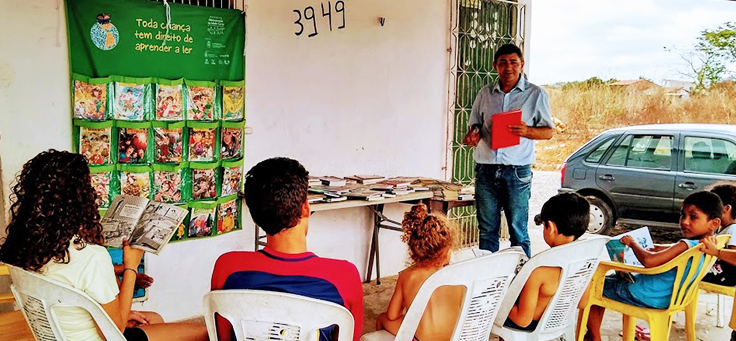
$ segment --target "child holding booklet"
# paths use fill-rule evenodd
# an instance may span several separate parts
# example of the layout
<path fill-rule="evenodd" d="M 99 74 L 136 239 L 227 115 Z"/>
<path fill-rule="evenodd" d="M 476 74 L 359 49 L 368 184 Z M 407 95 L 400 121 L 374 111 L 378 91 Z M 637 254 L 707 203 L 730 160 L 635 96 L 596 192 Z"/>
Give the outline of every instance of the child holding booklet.
<path fill-rule="evenodd" d="M 734 217 L 736 204 L 736 186 L 729 184 L 718 184 L 709 191 L 718 195 L 723 203 L 723 211 L 721 219 L 721 230 L 718 234 L 727 235 L 731 235 L 731 239 L 727 242 L 726 247 L 729 249 L 736 249 L 736 217 Z M 732 286 L 736 285 L 736 266 L 724 260 L 717 260 L 713 266 L 705 276 L 702 281 L 719 285 L 728 286 Z"/>
<path fill-rule="evenodd" d="M 546 243 L 551 247 L 555 247 L 573 242 L 583 235 L 587 229 L 590 217 L 590 205 L 586 199 L 575 193 L 565 193 L 553 196 L 543 206 L 538 220 L 543 226 L 543 236 Z M 559 287 L 561 268 L 557 267 L 539 267 L 532 272 L 522 290 L 504 325 L 511 328 L 529 331 L 535 330 L 540 319 Z"/>
<path fill-rule="evenodd" d="M 457 238 L 456 229 L 445 217 L 434 214 L 429 214 L 425 204 L 413 205 L 410 212 L 406 213 L 402 223 L 403 231 L 402 241 L 408 244 L 412 265 L 400 273 L 395 290 L 386 311 L 378 316 L 376 330 L 384 329 L 395 335 L 403 320 L 405 311 L 409 308 L 425 280 L 450 262 L 451 254 Z M 460 312 L 464 295 L 464 288 L 460 286 L 444 286 L 437 289 L 431 296 L 415 334 L 415 340 L 429 341 L 434 340 L 449 340 L 455 327 L 455 323 Z"/>
<path fill-rule="evenodd" d="M 123 248 L 123 277 L 121 285 L 117 284 L 111 257 L 103 246 L 104 240 L 88 167 L 83 156 L 63 151 L 50 150 L 41 153 L 26 163 L 14 186 L 7 239 L 0 248 L 0 261 L 43 275 L 83 291 L 100 304 L 108 315 L 128 340 L 154 341 L 159 340 L 207 340 L 207 331 L 204 325 L 179 323 L 165 324 L 156 313 L 140 313 L 131 311 L 132 299 L 137 272 L 143 251 L 131 248 L 126 242 Z M 56 307 L 55 313 L 63 332 L 69 341 L 101 341 L 103 338 L 90 314 L 78 307 Z"/>
<path fill-rule="evenodd" d="M 640 262 L 647 268 L 655 267 L 666 263 L 699 243 L 701 239 L 711 236 L 720 227 L 723 210 L 723 206 L 719 197 L 711 192 L 701 191 L 689 195 L 682 204 L 680 218 L 680 227 L 685 238 L 671 246 L 662 248 L 656 251 L 643 249 L 631 236 L 625 236 L 620 239 L 621 243 L 630 247 Z M 605 297 L 634 306 L 661 309 L 666 309 L 669 305 L 676 275 L 676 268 L 664 273 L 653 275 L 636 275 L 633 284 L 617 276 L 606 277 L 602 293 Z M 590 312 L 585 340 L 601 341 L 600 329 L 605 309 L 597 306 L 592 306 Z M 702 264 L 702 258 L 697 267 L 698 272 Z M 684 272 L 688 272 L 692 264 L 689 264 Z"/>

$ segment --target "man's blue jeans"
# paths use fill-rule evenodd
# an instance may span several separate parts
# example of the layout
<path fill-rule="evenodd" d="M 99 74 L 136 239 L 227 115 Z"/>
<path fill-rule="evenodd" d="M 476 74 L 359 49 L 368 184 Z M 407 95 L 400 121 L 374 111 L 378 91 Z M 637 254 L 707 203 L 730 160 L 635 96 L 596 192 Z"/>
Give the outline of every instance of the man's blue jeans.
<path fill-rule="evenodd" d="M 529 200 L 531 193 L 532 174 L 531 165 L 518 166 L 487 164 L 476 164 L 475 198 L 479 228 L 480 249 L 496 252 L 499 248 L 501 217 L 501 208 L 505 212 L 510 234 L 511 246 L 521 246 L 527 256 L 531 256 L 530 242 L 527 229 L 527 225 L 529 214 Z"/>

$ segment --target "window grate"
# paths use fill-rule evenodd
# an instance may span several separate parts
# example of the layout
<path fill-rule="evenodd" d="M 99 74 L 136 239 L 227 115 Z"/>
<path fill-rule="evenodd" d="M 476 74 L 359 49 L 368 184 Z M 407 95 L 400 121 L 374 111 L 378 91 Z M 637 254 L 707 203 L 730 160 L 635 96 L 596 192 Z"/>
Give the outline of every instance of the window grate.
<path fill-rule="evenodd" d="M 449 113 L 451 120 L 451 140 L 450 151 L 452 155 L 447 164 L 452 170 L 451 181 L 471 185 L 475 180 L 474 162 L 471 148 L 462 144 L 473 103 L 478 92 L 483 86 L 496 80 L 497 76 L 492 66 L 494 53 L 497 48 L 506 43 L 515 43 L 523 49 L 525 37 L 526 17 L 526 5 L 514 1 L 494 0 L 455 0 L 451 19 L 452 25 L 451 33 L 455 51 L 454 62 L 450 69 L 450 86 L 455 90 L 450 95 Z M 450 218 L 462 229 L 461 247 L 469 247 L 478 244 L 478 233 L 474 207 L 454 208 L 450 213 Z M 502 231 L 502 238 L 507 234 Z"/>
<path fill-rule="evenodd" d="M 168 3 L 173 3 L 190 5 L 206 7 L 214 8 L 231 9 L 235 9 L 243 11 L 245 7 L 245 0 L 167 0 Z M 164 0 L 151 0 L 149 1 L 164 2 Z"/>

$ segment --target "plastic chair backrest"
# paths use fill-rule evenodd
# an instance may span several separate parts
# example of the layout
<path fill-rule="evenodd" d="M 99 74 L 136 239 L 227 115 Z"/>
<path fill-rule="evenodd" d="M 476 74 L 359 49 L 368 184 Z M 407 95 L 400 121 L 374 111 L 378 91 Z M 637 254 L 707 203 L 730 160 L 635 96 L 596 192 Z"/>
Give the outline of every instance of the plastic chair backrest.
<path fill-rule="evenodd" d="M 436 289 L 442 286 L 451 286 L 458 285 L 466 288 L 461 312 L 451 339 L 453 341 L 487 341 L 490 335 L 491 327 L 515 270 L 525 253 L 514 250 L 500 252 L 452 264 L 441 269 L 428 278 L 423 284 L 406 313 L 395 339 L 397 341 L 408 341 L 412 340 L 430 298 Z"/>
<path fill-rule="evenodd" d="M 330 302 L 293 294 L 269 291 L 232 289 L 211 291 L 204 296 L 205 319 L 209 335 L 211 341 L 217 341 L 217 330 L 215 320 L 215 313 L 228 320 L 232 326 L 238 341 L 253 340 L 280 340 L 297 341 L 318 340 L 319 329 L 333 325 L 337 325 L 339 329 L 338 341 L 349 341 L 353 340 L 354 322 L 352 314 L 343 306 Z"/>
<path fill-rule="evenodd" d="M 34 273 L 9 265 L 11 280 L 11 289 L 36 339 L 40 341 L 67 341 L 62 331 L 55 314 L 53 307 L 58 306 L 72 306 L 79 307 L 89 312 L 107 341 L 125 341 L 124 336 L 99 304 L 83 292 L 72 287 L 38 274 Z"/>
<path fill-rule="evenodd" d="M 590 282 L 595 271 L 606 244 L 610 238 L 599 236 L 591 236 L 571 243 L 551 248 L 541 252 L 527 261 L 512 282 L 494 323 L 495 327 L 494 334 L 502 328 L 509 314 L 532 272 L 539 267 L 557 267 L 561 268 L 560 281 L 557 291 L 550 301 L 535 330 L 530 332 L 508 329 L 503 331 L 510 333 L 524 333 L 528 340 L 552 339 L 561 336 L 571 324 L 576 323 L 578 304 L 583 294 Z"/>
<path fill-rule="evenodd" d="M 684 309 L 692 300 L 698 292 L 698 286 L 701 280 L 713 265 L 717 258 L 700 252 L 700 246 L 696 246 L 689 249 L 662 266 L 662 273 L 676 268 L 676 273 L 670 305 L 668 309 Z M 721 248 L 729 239 L 730 235 L 722 235 L 717 237 L 718 244 Z M 702 262 L 702 267 L 698 265 Z M 691 264 L 688 269 L 688 264 Z M 684 272 L 687 268 L 687 273 Z"/>

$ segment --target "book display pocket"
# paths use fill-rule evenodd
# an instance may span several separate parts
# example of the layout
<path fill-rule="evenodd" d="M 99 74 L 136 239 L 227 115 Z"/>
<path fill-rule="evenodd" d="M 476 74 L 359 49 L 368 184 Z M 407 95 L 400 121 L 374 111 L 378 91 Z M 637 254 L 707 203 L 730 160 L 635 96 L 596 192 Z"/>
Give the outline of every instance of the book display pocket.
<path fill-rule="evenodd" d="M 194 238 L 214 235 L 216 223 L 217 223 L 217 201 L 208 201 L 204 202 L 194 202 L 189 204 L 190 210 L 190 218 L 187 238 Z"/>
<path fill-rule="evenodd" d="M 100 78 L 92 78 L 77 74 L 72 74 L 72 90 L 73 114 L 76 119 L 101 121 L 112 118 L 111 112 L 110 95 L 112 88 L 110 77 Z"/>
<path fill-rule="evenodd" d="M 222 161 L 222 169 L 223 171 L 221 189 L 221 195 L 225 197 L 237 194 L 239 193 L 242 187 L 243 173 L 242 167 L 243 165 L 243 159 L 235 161 Z"/>
<path fill-rule="evenodd" d="M 218 199 L 217 218 L 217 229 L 216 234 L 228 233 L 240 228 L 241 217 L 240 212 L 240 201 L 236 195 L 232 196 L 224 197 Z"/>
<path fill-rule="evenodd" d="M 185 80 L 186 98 L 186 104 L 187 120 L 192 121 L 214 121 L 219 120 L 219 101 L 217 97 L 217 87 L 215 82 L 203 81 L 197 81 Z"/>
<path fill-rule="evenodd" d="M 236 121 L 243 120 L 245 117 L 244 107 L 245 91 L 245 81 L 220 81 L 222 96 L 222 121 Z"/>
<path fill-rule="evenodd" d="M 195 162 L 213 162 L 219 160 L 219 155 L 220 141 L 218 133 L 219 122 L 192 122 L 187 122 L 188 132 L 188 145 L 187 149 L 188 153 L 188 161 Z"/>
<path fill-rule="evenodd" d="M 114 125 L 114 121 L 100 121 L 98 122 L 75 119 L 73 133 L 76 142 L 74 145 L 74 151 L 84 156 L 89 165 L 109 165 L 114 163 L 115 154 L 114 149 L 116 139 Z"/>
<path fill-rule="evenodd" d="M 153 154 L 155 163 L 180 163 L 187 160 L 187 149 L 188 143 L 184 143 L 187 139 L 188 131 L 185 127 L 185 122 L 164 122 L 154 121 L 152 124 L 154 152 Z"/>
<path fill-rule="evenodd" d="M 185 180 L 184 178 L 187 173 L 184 168 L 186 164 L 171 165 L 163 164 L 152 164 L 153 172 L 153 182 L 152 189 L 153 200 L 159 202 L 176 204 L 177 203 L 183 203 L 187 198 L 181 194 L 185 193 L 183 191 Z"/>
<path fill-rule="evenodd" d="M 134 121 L 144 121 L 150 119 L 153 105 L 151 78 L 138 78 L 111 76 L 115 80 L 113 88 L 113 116 L 115 120 Z"/>
<path fill-rule="evenodd" d="M 173 80 L 157 79 L 155 95 L 155 108 L 154 112 L 155 116 L 155 120 L 162 121 L 183 121 L 185 118 L 185 112 L 183 84 L 183 79 Z"/>
<path fill-rule="evenodd" d="M 221 181 L 218 169 L 219 163 L 213 163 L 204 164 L 198 163 L 190 163 L 191 173 L 191 182 L 190 186 L 191 190 L 191 200 L 207 200 L 216 199 L 220 194 L 220 189 Z"/>
<path fill-rule="evenodd" d="M 129 165 L 119 164 L 117 167 L 119 171 L 120 189 L 120 194 L 142 197 L 150 199 L 151 193 L 151 166 L 145 165 Z"/>
<path fill-rule="evenodd" d="M 91 184 L 95 192 L 95 203 L 99 209 L 103 209 L 108 208 L 112 199 L 119 194 L 119 183 L 118 183 L 114 165 L 105 165 L 101 166 L 90 166 L 91 178 Z"/>
<path fill-rule="evenodd" d="M 243 120 L 239 122 L 222 122 L 222 127 L 220 131 L 221 138 L 220 149 L 220 156 L 222 160 L 238 159 L 243 156 L 243 127 L 245 123 Z"/>
<path fill-rule="evenodd" d="M 172 236 L 170 243 L 180 241 L 187 239 L 189 222 L 190 222 L 191 211 L 186 203 L 178 204 L 176 206 L 184 208 L 189 211 L 183 222 L 179 225 L 176 232 Z"/>
<path fill-rule="evenodd" d="M 150 133 L 151 122 L 130 122 L 116 121 L 118 134 L 117 162 L 120 164 L 135 164 L 142 165 L 151 163 L 153 158 L 153 152 L 151 147 L 154 143 Z"/>

